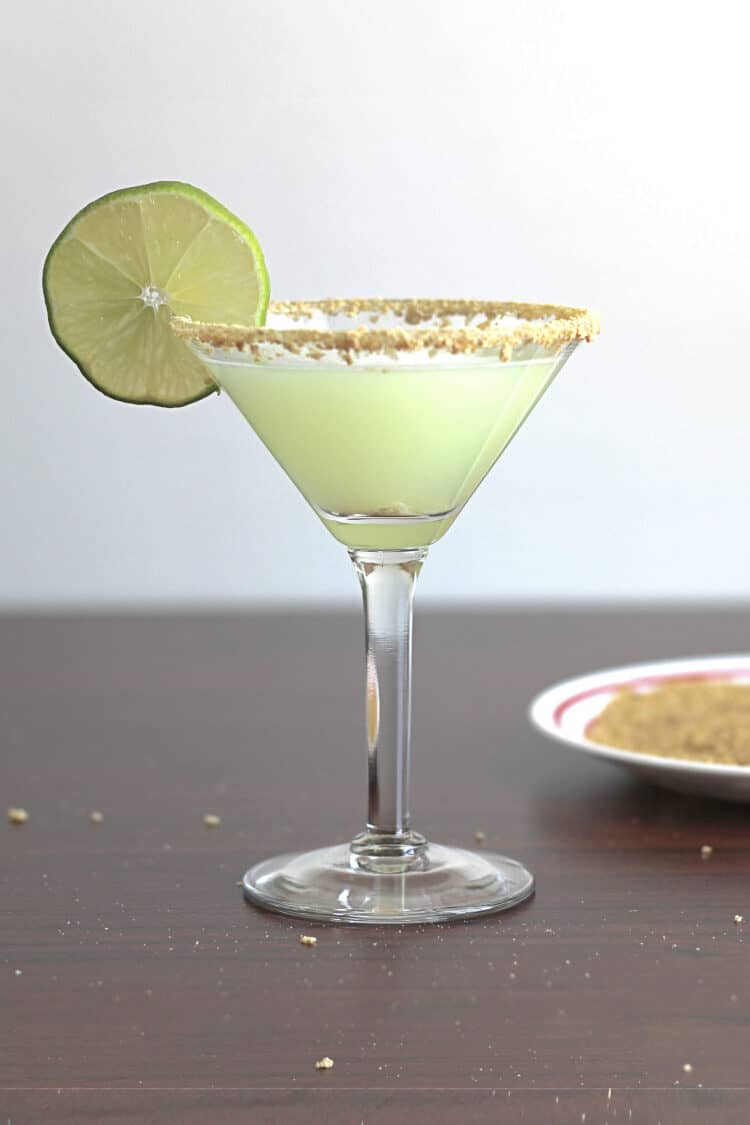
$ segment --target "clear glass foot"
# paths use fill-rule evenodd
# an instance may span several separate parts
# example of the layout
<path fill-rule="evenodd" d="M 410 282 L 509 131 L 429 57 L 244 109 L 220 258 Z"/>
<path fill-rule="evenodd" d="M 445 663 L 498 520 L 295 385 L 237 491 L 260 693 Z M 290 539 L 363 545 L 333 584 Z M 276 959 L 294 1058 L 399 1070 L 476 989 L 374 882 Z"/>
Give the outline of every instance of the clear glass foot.
<path fill-rule="evenodd" d="M 381 853 L 369 839 L 366 855 L 358 849 L 358 842 L 279 856 L 259 863 L 246 873 L 243 880 L 245 897 L 256 905 L 301 918 L 361 924 L 412 924 L 444 921 L 505 910 L 527 899 L 534 891 L 534 876 L 516 861 L 500 855 L 429 844 L 413 832 L 413 846 L 390 855 L 385 844 Z"/>

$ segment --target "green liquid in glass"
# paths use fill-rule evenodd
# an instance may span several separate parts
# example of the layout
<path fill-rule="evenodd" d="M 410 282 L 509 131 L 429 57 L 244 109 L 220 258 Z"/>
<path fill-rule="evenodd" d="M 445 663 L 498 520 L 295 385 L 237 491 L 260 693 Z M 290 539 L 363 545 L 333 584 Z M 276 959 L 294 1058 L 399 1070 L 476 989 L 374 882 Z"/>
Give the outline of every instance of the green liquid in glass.
<path fill-rule="evenodd" d="M 547 387 L 557 367 L 557 360 L 544 360 L 466 365 L 454 368 L 433 365 L 381 368 L 290 367 L 207 361 L 214 376 L 335 537 L 350 548 L 399 549 L 428 546 L 443 535 Z"/>

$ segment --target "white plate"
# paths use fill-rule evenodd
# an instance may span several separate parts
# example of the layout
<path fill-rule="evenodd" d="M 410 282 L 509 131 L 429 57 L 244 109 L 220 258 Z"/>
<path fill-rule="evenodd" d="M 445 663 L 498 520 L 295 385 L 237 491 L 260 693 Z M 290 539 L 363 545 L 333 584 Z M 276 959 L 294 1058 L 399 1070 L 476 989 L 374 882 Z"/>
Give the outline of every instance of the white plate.
<path fill-rule="evenodd" d="M 531 704 L 529 714 L 532 723 L 548 736 L 594 756 L 627 767 L 656 784 L 682 792 L 750 803 L 750 767 L 707 763 L 644 754 L 597 744 L 586 738 L 586 731 L 617 691 L 628 688 L 638 691 L 648 691 L 670 680 L 690 678 L 701 680 L 750 684 L 750 655 L 725 655 L 645 663 L 615 668 L 566 680 L 545 690 Z"/>

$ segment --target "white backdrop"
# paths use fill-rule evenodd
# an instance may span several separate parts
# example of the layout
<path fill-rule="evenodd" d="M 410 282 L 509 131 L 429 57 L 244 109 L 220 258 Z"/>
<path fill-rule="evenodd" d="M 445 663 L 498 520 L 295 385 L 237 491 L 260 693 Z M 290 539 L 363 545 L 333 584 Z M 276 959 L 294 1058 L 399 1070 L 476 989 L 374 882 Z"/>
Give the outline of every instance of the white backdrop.
<path fill-rule="evenodd" d="M 464 0 L 263 0 L 129 0 L 128 4 L 26 0 L 5 17 L 0 93 L 3 175 L 2 426 L 3 496 L 0 599 L 4 605 L 211 603 L 356 598 L 348 561 L 224 397 L 173 412 L 113 403 L 90 388 L 48 335 L 40 289 L 41 265 L 52 240 L 79 206 L 113 188 L 160 178 L 188 179 L 210 191 L 251 224 L 265 249 L 275 297 L 370 294 L 483 296 L 590 304 L 605 317 L 601 341 L 580 350 L 446 539 L 435 548 L 421 580 L 421 599 L 553 599 L 746 596 L 750 579 L 750 530 L 746 516 L 750 380 L 746 341 L 748 314 L 747 40 L 738 3 Z"/>

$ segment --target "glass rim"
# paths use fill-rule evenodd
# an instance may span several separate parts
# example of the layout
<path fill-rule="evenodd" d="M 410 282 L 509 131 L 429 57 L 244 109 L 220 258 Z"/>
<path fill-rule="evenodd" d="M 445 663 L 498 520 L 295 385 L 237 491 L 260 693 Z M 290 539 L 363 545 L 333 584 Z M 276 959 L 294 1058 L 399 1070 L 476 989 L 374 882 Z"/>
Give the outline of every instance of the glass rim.
<path fill-rule="evenodd" d="M 296 355 L 304 352 L 312 358 L 322 358 L 324 353 L 341 352 L 350 363 L 357 354 L 382 354 L 393 356 L 400 352 L 446 352 L 454 355 L 497 349 L 501 360 L 510 360 L 516 348 L 535 344 L 551 353 L 575 341 L 592 341 L 600 331 L 599 315 L 587 309 L 561 305 L 464 299 L 376 298 L 328 298 L 308 301 L 275 301 L 268 306 L 268 318 L 289 322 L 250 327 L 194 321 L 187 317 L 174 316 L 169 323 L 178 337 L 205 346 L 259 354 L 270 346 Z M 321 326 L 314 321 L 322 316 L 355 319 L 356 327 Z"/>

